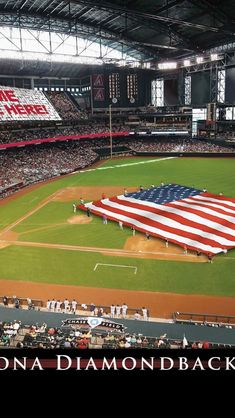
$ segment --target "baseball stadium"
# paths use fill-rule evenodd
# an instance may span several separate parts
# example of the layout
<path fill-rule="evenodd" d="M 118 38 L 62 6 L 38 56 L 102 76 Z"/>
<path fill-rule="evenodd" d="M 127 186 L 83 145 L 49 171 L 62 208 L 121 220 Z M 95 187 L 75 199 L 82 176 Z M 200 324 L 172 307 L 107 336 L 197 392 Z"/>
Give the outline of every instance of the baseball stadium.
<path fill-rule="evenodd" d="M 78 348 L 192 348 L 235 347 L 235 175 L 235 34 L 229 30 L 235 16 L 233 1 L 151 1 L 101 2 L 77 0 L 66 1 L 0 0 L 0 336 L 0 347 Z"/>

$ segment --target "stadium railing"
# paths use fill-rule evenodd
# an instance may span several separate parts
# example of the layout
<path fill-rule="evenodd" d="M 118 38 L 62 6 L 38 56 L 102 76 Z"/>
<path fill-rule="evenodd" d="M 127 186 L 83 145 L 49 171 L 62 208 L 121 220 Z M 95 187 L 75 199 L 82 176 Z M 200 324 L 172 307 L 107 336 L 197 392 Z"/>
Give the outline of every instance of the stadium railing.
<path fill-rule="evenodd" d="M 62 303 L 60 312 L 48 310 L 46 308 L 46 302 L 41 300 L 35 299 L 31 299 L 32 306 L 29 307 L 28 300 L 27 298 L 21 298 L 17 297 L 17 298 L 19 302 L 19 308 L 23 308 L 26 309 L 27 307 L 31 309 L 40 310 L 46 310 L 49 312 L 59 313 L 63 312 L 64 308 L 64 303 Z M 82 314 L 86 316 L 92 316 L 93 314 L 93 310 L 91 310 L 91 304 L 82 303 L 78 303 L 76 311 L 80 311 L 79 314 Z M 128 306 L 127 313 L 127 317 L 131 316 L 132 318 L 137 311 L 142 317 L 142 308 L 138 307 L 139 308 L 129 308 Z M 102 308 L 104 313 L 110 313 L 110 306 L 112 305 L 106 306 L 108 305 L 95 305 L 95 308 L 99 308 L 98 309 Z M 15 305 L 15 298 L 7 296 L 8 302 L 8 307 L 14 307 Z M 4 304 L 3 300 L 4 296 L 0 296 L 0 304 Z M 150 316 L 150 312 L 148 309 L 147 312 L 148 317 Z M 71 314 L 71 311 L 67 311 L 66 314 Z M 120 317 L 121 318 L 122 317 L 122 313 L 121 312 Z M 71 302 L 70 300 L 70 304 L 71 306 Z M 86 306 L 86 308 L 83 307 Z"/>
<path fill-rule="evenodd" d="M 224 315 L 214 314 L 203 313 L 181 312 L 174 312 L 172 315 L 173 320 L 178 323 L 201 324 L 212 326 L 216 325 L 217 326 L 224 326 L 228 325 L 231 326 L 231 325 L 235 326 L 235 316 Z"/>

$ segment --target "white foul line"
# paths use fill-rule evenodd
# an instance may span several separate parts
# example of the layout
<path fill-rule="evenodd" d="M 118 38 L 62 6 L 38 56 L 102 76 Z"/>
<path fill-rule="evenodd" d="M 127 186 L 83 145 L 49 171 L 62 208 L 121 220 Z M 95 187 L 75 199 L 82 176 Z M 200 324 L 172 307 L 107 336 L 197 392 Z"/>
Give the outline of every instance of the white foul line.
<path fill-rule="evenodd" d="M 107 266 L 116 267 L 127 268 L 131 268 L 135 269 L 134 274 L 138 273 L 137 272 L 137 267 L 135 266 L 124 265 L 108 264 L 100 263 L 96 263 L 96 264 L 93 270 L 94 271 L 96 270 L 98 266 Z"/>
<path fill-rule="evenodd" d="M 144 161 L 141 161 L 133 163 L 120 164 L 111 166 L 100 167 L 92 169 L 88 169 L 77 171 L 80 173 L 84 173 L 99 170 L 104 170 L 116 168 L 133 166 L 134 165 L 146 164 L 160 162 L 166 160 L 168 160 L 177 158 L 179 157 L 173 156 L 171 157 L 167 157 Z M 76 174 L 78 172 L 76 172 L 72 174 Z"/>

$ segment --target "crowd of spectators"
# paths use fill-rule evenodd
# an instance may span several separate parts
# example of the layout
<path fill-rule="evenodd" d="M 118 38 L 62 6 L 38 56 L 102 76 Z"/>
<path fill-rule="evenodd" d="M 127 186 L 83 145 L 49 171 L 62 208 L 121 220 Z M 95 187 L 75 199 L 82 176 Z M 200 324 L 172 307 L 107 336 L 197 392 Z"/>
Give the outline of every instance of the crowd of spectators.
<path fill-rule="evenodd" d="M 0 131 L 0 142 L 1 144 L 21 142 L 30 141 L 37 139 L 41 139 L 54 138 L 61 136 L 83 135 L 90 134 L 95 134 L 100 133 L 109 132 L 109 126 L 104 124 L 95 124 L 87 123 L 74 126 L 64 127 L 38 128 L 14 130 Z M 113 124 L 112 129 L 113 132 L 119 132 L 128 130 L 126 126 L 117 124 Z"/>
<path fill-rule="evenodd" d="M 235 148 L 223 146 L 208 142 L 191 139 L 184 140 L 176 138 L 168 141 L 159 140 L 151 141 L 152 140 L 145 141 L 142 139 L 138 140 L 134 140 L 129 144 L 130 148 L 137 152 L 192 152 L 205 153 L 203 152 L 210 153 L 235 153 Z"/>
<path fill-rule="evenodd" d="M 8 190 L 13 185 L 25 186 L 34 183 L 78 170 L 90 165 L 97 159 L 97 155 L 92 149 L 92 145 L 87 141 L 82 143 L 76 142 L 71 143 L 63 142 L 64 143 L 41 144 L 37 146 L 31 146 L 20 149 L 9 149 L 0 153 L 0 196 L 5 197 L 12 193 L 12 190 Z"/>
<path fill-rule="evenodd" d="M 158 336 L 147 336 L 136 333 L 129 333 L 115 330 L 113 331 L 102 329 L 92 329 L 87 325 L 69 325 L 58 327 L 51 327 L 44 323 L 40 325 L 38 323 L 30 324 L 22 324 L 21 321 L 5 322 L 0 322 L 0 347 L 16 348 L 65 349 L 73 348 L 74 349 L 130 349 L 174 349 L 191 348 L 193 349 L 230 348 L 234 347 L 229 344 L 217 344 L 206 341 L 189 341 L 185 340 L 168 338 L 166 334 Z"/>
<path fill-rule="evenodd" d="M 91 348 L 100 349 L 116 349 L 141 348 L 146 349 L 157 348 L 182 348 L 182 341 L 169 341 L 165 335 L 158 337 L 149 337 L 134 333 L 114 332 L 92 330 L 88 327 L 80 328 L 74 326 L 54 328 L 52 327 L 47 327 L 44 323 L 42 327 L 35 325 L 26 328 L 26 332 L 20 346 L 22 348 L 62 348 L 93 349 Z"/>
<path fill-rule="evenodd" d="M 20 327 L 21 323 L 21 322 L 16 320 L 12 322 L 0 322 L 0 347 L 3 346 L 9 347 L 14 339 L 16 337 Z"/>
<path fill-rule="evenodd" d="M 84 168 L 94 163 L 99 157 L 95 150 L 109 145 L 109 139 L 93 139 L 91 140 L 54 142 L 38 144 L 37 146 L 33 145 L 21 148 L 11 148 L 0 151 L 0 198 L 9 196 L 17 190 L 28 185 L 59 176 L 63 174 L 67 174 Z"/>
<path fill-rule="evenodd" d="M 230 152 L 233 153 L 235 152 L 235 148 L 227 146 L 223 146 L 216 144 L 208 142 L 200 141 L 196 140 L 192 140 L 190 141 L 188 140 L 184 142 L 183 147 L 183 152 L 193 152 L 220 153 L 226 153 Z"/>
<path fill-rule="evenodd" d="M 137 140 L 133 140 L 130 144 L 130 148 L 135 151 L 138 152 L 177 152 L 181 151 L 182 141 L 182 139 L 177 139 L 169 141 L 154 140 L 154 141 L 150 140 L 144 141 L 143 139 L 139 139 Z"/>
<path fill-rule="evenodd" d="M 145 337 L 121 333 L 112 333 L 108 332 L 102 333 L 98 333 L 89 329 L 80 329 L 74 326 L 66 327 L 48 327 L 46 322 L 39 326 L 38 324 L 26 325 L 22 325 L 20 321 L 16 321 L 12 322 L 0 322 L 0 346 L 22 348 L 76 348 L 80 349 L 87 348 L 102 348 L 105 344 L 109 346 L 109 348 L 127 348 L 148 347 L 150 341 Z"/>
<path fill-rule="evenodd" d="M 74 104 L 72 100 L 67 93 L 63 92 L 55 92 L 51 91 L 46 93 L 45 94 L 61 117 L 62 119 L 67 120 L 86 119 L 87 117 L 86 113 L 83 111 L 79 110 L 79 108 Z"/>
<path fill-rule="evenodd" d="M 9 148 L 0 152 L 0 197 L 6 197 L 22 187 L 61 175 L 83 169 L 89 166 L 99 159 L 97 152 L 98 149 L 109 147 L 110 143 L 109 137 L 95 139 L 64 141 L 38 144 L 37 146 L 33 145 L 21 148 Z M 162 140 L 136 139 L 133 137 L 126 137 L 124 138 L 113 138 L 113 147 L 118 146 L 126 147 L 131 153 L 140 152 L 206 152 L 219 153 L 228 152 L 235 153 L 235 148 L 223 146 L 203 141 L 193 140 L 183 140 L 179 138 L 168 140 Z M 71 134 L 71 130 L 75 130 L 75 128 L 63 128 L 63 135 Z M 89 125 L 90 132 L 97 132 L 99 129 L 104 130 L 103 126 L 95 129 Z M 49 137 L 52 134 L 48 128 L 48 130 Z M 123 127 L 117 126 L 117 130 Z M 0 138 L 3 133 L 1 131 Z"/>

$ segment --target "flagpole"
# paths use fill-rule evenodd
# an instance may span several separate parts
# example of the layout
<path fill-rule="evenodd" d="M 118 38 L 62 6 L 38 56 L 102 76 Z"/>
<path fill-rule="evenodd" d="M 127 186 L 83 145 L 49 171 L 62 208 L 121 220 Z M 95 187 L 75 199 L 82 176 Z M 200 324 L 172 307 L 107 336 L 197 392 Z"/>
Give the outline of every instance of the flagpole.
<path fill-rule="evenodd" d="M 112 159 L 113 152 L 112 147 L 112 114 L 111 107 L 112 109 L 112 104 L 110 104 L 109 107 L 109 123 L 110 139 L 110 158 Z"/>

